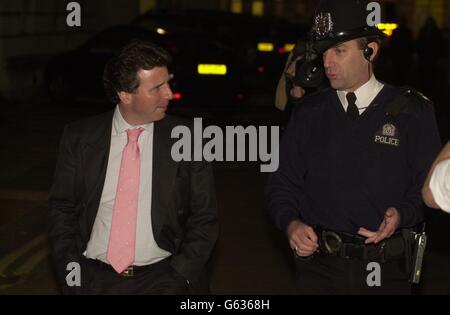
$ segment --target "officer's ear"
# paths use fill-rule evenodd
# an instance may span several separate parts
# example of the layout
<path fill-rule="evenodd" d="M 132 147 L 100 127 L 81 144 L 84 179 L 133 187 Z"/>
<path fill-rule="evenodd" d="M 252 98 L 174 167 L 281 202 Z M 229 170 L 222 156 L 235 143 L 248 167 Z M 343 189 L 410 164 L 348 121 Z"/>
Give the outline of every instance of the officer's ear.
<path fill-rule="evenodd" d="M 380 47 L 380 45 L 376 42 L 371 42 L 367 44 L 368 47 L 372 49 L 372 53 L 370 57 L 370 61 L 373 62 L 378 56 L 379 51 Z"/>

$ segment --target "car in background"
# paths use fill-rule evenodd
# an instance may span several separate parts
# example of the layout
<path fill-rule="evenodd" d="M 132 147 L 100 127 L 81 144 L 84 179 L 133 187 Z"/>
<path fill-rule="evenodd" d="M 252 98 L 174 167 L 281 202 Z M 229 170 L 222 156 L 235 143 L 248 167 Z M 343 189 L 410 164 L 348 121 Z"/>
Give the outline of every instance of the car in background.
<path fill-rule="evenodd" d="M 163 34 L 133 25 L 123 25 L 110 28 L 98 34 L 76 49 L 59 55 L 50 60 L 45 69 L 45 86 L 48 93 L 54 101 L 60 103 L 74 98 L 85 97 L 105 100 L 102 77 L 105 64 L 119 49 L 132 39 L 139 39 L 148 40 L 160 45 L 171 53 L 173 60 L 169 70 L 174 74 L 174 78 L 171 82 L 174 94 L 174 99 L 171 103 L 170 110 L 184 112 L 188 109 L 215 112 L 238 110 L 245 99 L 245 89 L 240 74 L 240 68 L 236 55 L 231 47 L 206 33 L 185 30 Z"/>
<path fill-rule="evenodd" d="M 289 23 L 283 20 L 252 16 L 248 14 L 235 14 L 230 12 L 203 10 L 151 10 L 146 13 L 135 18 L 131 23 L 137 26 L 160 33 L 168 34 L 175 32 L 188 30 L 202 32 L 206 32 L 211 36 L 231 46 L 238 57 L 243 75 L 249 75 L 253 79 L 255 74 L 277 78 L 282 70 L 288 54 L 293 48 L 298 39 L 305 36 L 307 29 L 304 25 Z"/>

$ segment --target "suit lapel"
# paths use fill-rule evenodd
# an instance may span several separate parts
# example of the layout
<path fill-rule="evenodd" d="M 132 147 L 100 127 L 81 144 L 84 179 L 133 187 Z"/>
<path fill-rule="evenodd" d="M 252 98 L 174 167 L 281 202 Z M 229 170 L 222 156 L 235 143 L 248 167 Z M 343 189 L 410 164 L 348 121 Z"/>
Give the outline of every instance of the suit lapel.
<path fill-rule="evenodd" d="M 110 148 L 112 121 L 114 112 L 113 111 L 104 115 L 106 116 L 97 127 L 98 132 L 90 136 L 85 145 L 83 161 L 84 161 L 86 198 L 85 202 L 88 209 L 89 223 L 92 227 L 94 223 L 97 213 L 105 180 Z"/>
<path fill-rule="evenodd" d="M 177 163 L 171 158 L 171 150 L 174 139 L 171 138 L 171 132 L 173 124 L 169 116 L 160 121 L 155 122 L 154 129 L 153 149 L 152 194 L 152 224 L 155 237 L 159 234 L 164 222 L 167 209 L 170 204 L 171 194 L 177 171 Z"/>

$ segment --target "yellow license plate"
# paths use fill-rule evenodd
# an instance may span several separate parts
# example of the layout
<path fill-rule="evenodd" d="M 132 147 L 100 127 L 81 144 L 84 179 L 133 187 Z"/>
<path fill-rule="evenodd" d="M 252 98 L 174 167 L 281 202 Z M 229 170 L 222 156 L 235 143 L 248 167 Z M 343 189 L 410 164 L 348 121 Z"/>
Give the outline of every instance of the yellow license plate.
<path fill-rule="evenodd" d="M 227 73 L 227 66 L 222 64 L 198 64 L 197 70 L 199 75 L 226 75 Z"/>
<path fill-rule="evenodd" d="M 264 42 L 259 42 L 257 46 L 258 51 L 263 52 L 272 52 L 274 49 L 274 45 L 272 43 Z"/>

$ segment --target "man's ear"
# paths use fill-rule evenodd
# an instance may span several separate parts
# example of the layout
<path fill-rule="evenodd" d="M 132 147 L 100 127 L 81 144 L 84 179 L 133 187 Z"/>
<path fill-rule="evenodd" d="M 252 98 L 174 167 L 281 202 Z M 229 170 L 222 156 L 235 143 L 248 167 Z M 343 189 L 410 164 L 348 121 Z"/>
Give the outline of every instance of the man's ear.
<path fill-rule="evenodd" d="M 122 91 L 120 92 L 117 93 L 117 94 L 119 98 L 121 103 L 126 104 L 132 103 L 131 102 L 131 93 L 126 92 Z"/>
<path fill-rule="evenodd" d="M 370 61 L 372 61 L 378 56 L 379 50 L 380 47 L 378 43 L 374 42 L 372 42 L 368 44 L 369 47 L 373 49 L 373 53 L 370 58 Z"/>

